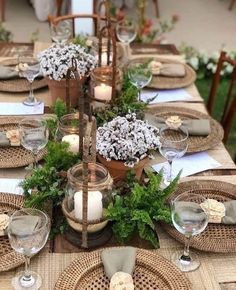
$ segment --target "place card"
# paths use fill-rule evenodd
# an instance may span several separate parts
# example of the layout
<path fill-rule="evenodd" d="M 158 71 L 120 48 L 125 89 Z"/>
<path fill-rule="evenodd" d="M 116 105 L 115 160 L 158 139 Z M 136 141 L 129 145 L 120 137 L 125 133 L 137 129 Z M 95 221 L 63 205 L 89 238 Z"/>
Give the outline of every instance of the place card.
<path fill-rule="evenodd" d="M 182 169 L 181 177 L 184 177 L 192 175 L 201 172 L 211 169 L 217 168 L 221 166 L 221 164 L 210 156 L 208 153 L 204 152 L 199 152 L 201 153 L 196 153 L 189 155 L 187 155 L 181 158 L 177 159 L 174 160 L 172 164 L 172 176 L 175 178 Z M 157 172 L 161 170 L 165 171 L 164 172 L 168 170 L 168 165 L 167 161 L 162 163 L 156 164 L 151 167 Z"/>
<path fill-rule="evenodd" d="M 9 103 L 1 102 L 0 105 L 0 115 L 6 116 L 13 115 L 39 115 L 44 113 L 44 104 L 43 102 L 37 105 L 33 106 L 29 106 L 25 105 L 22 103 Z"/>
<path fill-rule="evenodd" d="M 181 89 L 162 90 L 146 90 L 148 89 L 142 90 L 141 95 L 140 97 L 141 101 L 146 102 L 150 99 L 155 98 L 149 103 L 152 104 L 160 103 L 171 102 L 182 101 L 191 99 L 192 97 L 185 89 L 179 88 Z"/>
<path fill-rule="evenodd" d="M 20 186 L 19 184 L 24 180 L 22 179 L 16 179 L 0 178 L 0 192 L 21 195 L 23 194 L 23 190 Z"/>

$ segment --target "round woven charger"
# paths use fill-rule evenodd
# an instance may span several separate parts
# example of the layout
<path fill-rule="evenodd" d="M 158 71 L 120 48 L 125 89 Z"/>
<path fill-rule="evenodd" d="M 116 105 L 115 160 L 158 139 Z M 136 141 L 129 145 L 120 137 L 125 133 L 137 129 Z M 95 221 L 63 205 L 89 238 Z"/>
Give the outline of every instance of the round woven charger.
<path fill-rule="evenodd" d="M 24 78 L 15 78 L 17 79 L 1 80 L 0 83 L 0 91 L 7 92 L 28 92 L 29 90 L 29 82 Z M 34 81 L 32 86 L 34 90 L 42 88 L 47 86 L 46 79 L 44 78 L 36 78 Z M 6 59 L 8 60 L 1 61 L 1 65 L 10 66 L 14 66 L 18 64 L 18 60 L 16 59 Z"/>
<path fill-rule="evenodd" d="M 17 267 L 25 262 L 23 261 L 25 261 L 23 256 L 15 252 L 11 247 L 7 236 L 1 236 L 0 239 L 0 272 L 7 271 L 16 267 Z M 23 198 L 22 196 L 4 193 L 0 193 L 0 214 L 6 214 L 10 215 L 15 211 L 19 209 L 23 206 Z"/>
<path fill-rule="evenodd" d="M 190 239 L 190 246 L 193 248 L 204 251 L 216 252 L 221 253 L 225 253 L 236 252 L 236 225 L 232 225 L 216 224 L 209 223 L 206 229 L 199 235 L 195 236 Z M 200 181 L 192 181 L 186 182 L 179 184 L 177 190 L 173 195 L 190 192 L 198 194 L 203 196 L 207 198 L 211 198 L 223 202 L 236 199 L 236 186 L 232 184 L 224 182 L 213 180 L 202 180 Z M 185 241 L 184 235 L 180 234 L 173 226 L 162 224 L 165 230 L 174 238 L 183 244 Z"/>
<path fill-rule="evenodd" d="M 31 152 L 27 150 L 21 146 L 13 147 L 14 146 L 10 146 L 6 147 L 0 147 L 1 154 L 0 155 L 0 168 L 13 168 L 26 166 L 34 162 L 34 159 Z M 18 127 L 19 121 L 23 118 L 17 117 L 4 117 L 0 118 L 0 131 L 4 131 L 8 130 L 17 129 Z M 43 158 L 46 153 L 46 149 L 42 149 L 37 156 L 37 160 L 41 160 Z"/>
<path fill-rule="evenodd" d="M 153 77 L 151 83 L 147 86 L 151 88 L 162 89 L 172 89 L 186 87 L 194 83 L 196 79 L 196 74 L 194 70 L 188 65 L 177 61 L 170 60 L 166 60 L 155 58 L 155 60 L 164 64 L 171 63 L 178 63 L 184 65 L 186 73 L 184 77 L 167 77 L 159 75 Z"/>
<path fill-rule="evenodd" d="M 222 141 L 224 134 L 223 128 L 217 121 L 213 119 L 209 116 L 198 111 L 193 110 L 185 108 L 180 108 L 169 106 L 163 106 L 156 108 L 150 108 L 148 111 L 158 117 L 164 118 L 165 119 L 173 115 L 178 115 L 182 120 L 189 119 L 209 119 L 210 123 L 211 133 L 207 136 L 189 136 L 188 143 L 188 153 L 199 152 L 207 150 L 217 145 Z"/>
<path fill-rule="evenodd" d="M 170 262 L 158 254 L 150 251 L 138 249 L 137 253 L 135 270 L 133 276 L 135 287 L 138 290 L 155 290 L 159 289 L 166 290 L 191 289 L 190 283 L 183 273 L 182 273 Z M 95 251 L 88 254 L 85 254 L 78 259 L 72 262 L 60 276 L 55 286 L 54 290 L 104 290 L 109 289 L 109 279 L 106 277 L 100 255 L 101 251 Z"/>

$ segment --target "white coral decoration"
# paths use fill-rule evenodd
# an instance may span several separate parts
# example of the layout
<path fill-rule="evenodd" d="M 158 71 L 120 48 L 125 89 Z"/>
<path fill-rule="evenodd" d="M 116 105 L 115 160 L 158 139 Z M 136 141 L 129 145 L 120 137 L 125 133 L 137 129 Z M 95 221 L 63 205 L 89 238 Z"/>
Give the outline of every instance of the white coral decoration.
<path fill-rule="evenodd" d="M 132 167 L 141 160 L 147 156 L 149 156 L 149 150 L 158 148 L 160 144 L 158 135 L 159 131 L 156 127 L 148 124 L 147 121 L 143 121 L 136 118 L 136 114 L 132 113 L 127 115 L 124 117 L 116 117 L 111 121 L 98 128 L 97 133 L 97 152 L 109 161 L 113 159 L 114 160 L 124 161 L 126 166 Z"/>
<path fill-rule="evenodd" d="M 56 44 L 38 54 L 38 57 L 40 61 L 42 73 L 51 79 L 59 81 L 64 78 L 65 78 L 68 70 L 72 65 L 72 61 L 73 57 L 76 60 L 77 70 L 80 77 L 88 76 L 90 72 L 96 67 L 97 63 L 95 57 L 90 54 L 86 53 L 84 48 L 78 45 L 72 44 L 67 45 L 62 47 L 62 46 Z"/>

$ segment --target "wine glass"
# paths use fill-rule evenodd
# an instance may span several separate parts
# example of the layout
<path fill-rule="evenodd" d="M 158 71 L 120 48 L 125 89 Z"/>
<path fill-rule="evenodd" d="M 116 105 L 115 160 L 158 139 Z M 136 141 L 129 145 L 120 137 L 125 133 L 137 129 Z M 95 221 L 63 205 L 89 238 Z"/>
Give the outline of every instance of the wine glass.
<path fill-rule="evenodd" d="M 137 25 L 135 20 L 128 18 L 124 18 L 116 24 L 116 33 L 118 40 L 124 44 L 126 55 L 128 59 L 129 53 L 130 46 L 129 48 L 129 46 L 132 41 L 134 41 L 137 35 Z"/>
<path fill-rule="evenodd" d="M 20 135 L 21 145 L 26 149 L 31 151 L 34 159 L 33 168 L 37 168 L 37 155 L 41 149 L 45 148 L 46 145 L 48 141 L 49 132 L 47 127 L 44 121 L 40 119 L 26 118 L 21 121 L 19 125 Z"/>
<path fill-rule="evenodd" d="M 50 25 L 50 29 L 51 37 L 52 41 L 60 45 L 62 45 L 66 44 L 71 37 L 72 35 L 72 24 L 71 20 L 62 20 L 61 22 L 55 23 L 52 22 Z"/>
<path fill-rule="evenodd" d="M 137 87 L 139 91 L 138 96 L 138 100 L 141 101 L 141 90 L 151 82 L 152 78 L 152 74 L 151 70 L 148 65 L 150 60 L 139 58 L 129 62 L 128 67 L 128 76 L 131 83 L 136 87 Z"/>
<path fill-rule="evenodd" d="M 36 99 L 33 92 L 33 82 L 36 77 L 40 74 L 40 64 L 38 59 L 32 54 L 28 53 L 25 53 L 18 56 L 18 64 L 19 76 L 27 79 L 29 83 L 30 90 L 28 98 L 23 101 L 24 104 L 30 106 L 40 105 L 41 101 Z"/>
<path fill-rule="evenodd" d="M 196 254 L 190 254 L 189 250 L 190 240 L 191 237 L 199 234 L 204 231 L 208 223 L 208 219 L 207 215 L 199 204 L 205 201 L 204 197 L 198 194 L 190 192 L 179 194 L 171 203 L 171 214 L 174 227 L 181 233 L 185 235 L 186 239 L 185 245 L 183 253 L 174 253 L 171 259 L 174 264 L 179 267 L 181 271 L 185 272 L 194 271 L 201 265 L 197 258 Z"/>
<path fill-rule="evenodd" d="M 168 161 L 169 166 L 169 170 L 167 174 L 164 174 L 164 183 L 168 185 L 172 180 L 172 163 L 174 159 L 180 158 L 186 153 L 188 146 L 188 132 L 186 128 L 187 127 L 181 126 L 177 128 L 173 128 L 168 126 L 163 126 L 160 130 L 159 135 L 160 133 L 160 142 L 159 151 L 162 156 Z"/>
<path fill-rule="evenodd" d="M 24 208 L 15 212 L 14 212 L 10 219 L 8 227 L 8 236 L 11 247 L 17 252 L 25 256 L 25 271 L 18 273 L 12 280 L 12 284 L 13 288 L 17 290 L 28 289 L 39 289 L 42 284 L 42 280 L 41 276 L 36 273 L 29 270 L 30 262 L 30 258 L 41 250 L 45 245 L 47 241 L 49 235 L 50 227 L 50 220 L 48 216 L 43 212 L 39 210 L 30 208 Z"/>

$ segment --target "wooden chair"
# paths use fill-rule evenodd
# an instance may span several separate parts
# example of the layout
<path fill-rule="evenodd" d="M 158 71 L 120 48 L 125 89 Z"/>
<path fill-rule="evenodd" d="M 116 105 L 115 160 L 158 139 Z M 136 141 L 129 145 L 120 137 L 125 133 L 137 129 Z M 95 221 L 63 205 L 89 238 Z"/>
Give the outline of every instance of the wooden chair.
<path fill-rule="evenodd" d="M 75 37 L 75 20 L 81 18 L 81 19 L 85 19 L 88 18 L 93 20 L 94 24 L 94 36 L 97 36 L 98 34 L 98 26 L 100 19 L 100 17 L 96 14 L 67 14 L 69 15 L 58 16 L 60 17 L 49 16 L 48 18 L 49 24 L 53 24 L 55 25 L 59 23 L 61 21 L 68 20 L 72 20 L 72 31 L 73 35 L 71 36 Z"/>
<path fill-rule="evenodd" d="M 233 8 L 234 4 L 236 0 L 231 0 L 230 4 L 228 8 L 229 11 L 230 9 L 230 12 Z"/>
<path fill-rule="evenodd" d="M 5 3 L 6 4 L 5 0 L 0 0 L 0 4 L 1 18 L 1 22 L 4 22 L 5 20 L 5 5 L 6 7 Z"/>
<path fill-rule="evenodd" d="M 224 92 L 226 93 L 226 99 L 222 115 L 220 122 L 224 128 L 225 133 L 224 138 L 224 142 L 226 142 L 229 136 L 230 129 L 232 125 L 233 119 L 233 117 L 236 111 L 236 95 L 233 94 L 234 85 L 236 80 L 236 61 L 227 56 L 226 52 L 222 51 L 219 58 L 216 71 L 213 77 L 213 79 L 212 83 L 208 100 L 207 107 L 209 113 L 212 114 L 213 109 L 216 97 L 217 90 L 221 79 L 221 74 L 220 74 L 223 68 L 224 64 L 230 64 L 233 66 L 233 70 L 230 77 L 228 91 Z"/>
<path fill-rule="evenodd" d="M 234 95 L 234 97 L 230 105 L 229 106 L 225 116 L 223 120 L 222 121 L 222 125 L 224 129 L 224 144 L 227 141 L 230 133 L 230 131 L 232 127 L 234 119 L 236 116 L 236 95 Z M 236 156 L 234 157 L 236 158 Z M 236 159 L 234 160 L 236 161 Z"/>

